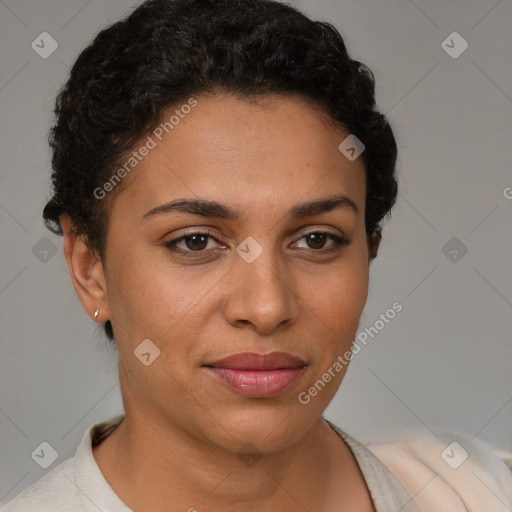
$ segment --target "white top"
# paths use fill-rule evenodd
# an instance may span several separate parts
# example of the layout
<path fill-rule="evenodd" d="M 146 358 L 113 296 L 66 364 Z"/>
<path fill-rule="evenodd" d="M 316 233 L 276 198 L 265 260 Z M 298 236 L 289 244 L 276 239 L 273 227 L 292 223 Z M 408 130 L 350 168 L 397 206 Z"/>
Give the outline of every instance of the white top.
<path fill-rule="evenodd" d="M 397 477 L 366 447 L 328 421 L 331 427 L 343 438 L 353 453 L 362 471 L 376 508 L 376 512 L 439 512 L 443 510 L 481 512 L 510 512 L 512 508 L 512 472 L 496 455 L 465 440 L 457 439 L 469 452 L 468 461 L 475 453 L 481 462 L 483 452 L 487 468 L 479 467 L 477 491 L 475 492 L 475 481 L 465 481 L 463 476 L 458 487 L 447 484 L 446 475 L 441 475 L 442 467 L 433 468 L 432 462 L 438 459 L 453 473 L 470 464 L 466 461 L 456 470 L 452 468 L 441 458 L 440 453 L 419 454 L 427 445 L 404 443 L 369 445 L 382 459 L 388 461 Z M 88 428 L 74 456 L 61 463 L 25 489 L 11 501 L 1 508 L 2 512 L 132 512 L 115 493 L 103 476 L 93 456 L 92 446 L 98 444 L 120 424 L 124 416 L 122 415 L 105 422 L 96 423 Z M 454 457 L 460 463 L 460 452 L 446 452 L 451 465 Z M 435 472 L 429 475 L 427 469 L 432 467 Z M 465 488 L 471 483 L 473 489 Z M 445 488 L 436 484 L 444 483 Z"/>

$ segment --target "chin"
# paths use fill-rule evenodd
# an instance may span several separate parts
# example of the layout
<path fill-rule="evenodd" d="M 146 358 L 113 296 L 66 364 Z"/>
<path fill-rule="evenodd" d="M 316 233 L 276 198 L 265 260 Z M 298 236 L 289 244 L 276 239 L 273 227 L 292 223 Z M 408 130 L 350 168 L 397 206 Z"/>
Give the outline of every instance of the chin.
<path fill-rule="evenodd" d="M 223 411 L 221 415 L 215 415 L 221 425 L 216 424 L 215 429 L 218 439 L 216 443 L 235 453 L 254 445 L 260 453 L 272 453 L 282 450 L 299 441 L 302 436 L 321 418 L 321 411 L 313 415 L 313 409 L 308 410 L 301 405 L 278 403 L 267 402 L 249 407 L 239 406 L 230 410 Z"/>

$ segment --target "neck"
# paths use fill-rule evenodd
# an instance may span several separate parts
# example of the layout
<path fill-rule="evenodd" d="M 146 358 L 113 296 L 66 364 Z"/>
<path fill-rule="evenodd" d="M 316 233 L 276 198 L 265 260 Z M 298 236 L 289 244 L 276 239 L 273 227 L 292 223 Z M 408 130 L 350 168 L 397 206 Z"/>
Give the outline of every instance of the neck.
<path fill-rule="evenodd" d="M 93 450 L 94 456 L 107 481 L 125 504 L 135 512 L 142 510 L 162 511 L 175 510 L 229 510 L 235 503 L 237 511 L 303 510 L 322 509 L 318 507 L 328 495 L 329 477 L 337 466 L 345 474 L 351 462 L 349 450 L 336 433 L 320 418 L 298 442 L 277 453 L 265 454 L 255 453 L 243 456 L 228 452 L 173 425 L 148 420 L 147 415 L 130 414 L 128 410 L 125 419 L 109 437 Z M 338 481 L 337 490 L 342 497 L 342 481 Z"/>

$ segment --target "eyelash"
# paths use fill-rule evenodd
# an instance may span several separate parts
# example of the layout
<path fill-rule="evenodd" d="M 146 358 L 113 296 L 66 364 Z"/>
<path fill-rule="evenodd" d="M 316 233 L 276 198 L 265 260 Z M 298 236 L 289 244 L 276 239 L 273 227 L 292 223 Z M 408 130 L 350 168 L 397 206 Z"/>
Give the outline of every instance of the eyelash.
<path fill-rule="evenodd" d="M 199 232 L 192 232 L 170 240 L 165 242 L 164 246 L 173 252 L 181 254 L 188 258 L 197 258 L 204 257 L 208 250 L 191 251 L 193 250 L 184 250 L 177 248 L 177 244 L 184 240 L 185 240 L 194 236 L 201 235 L 209 237 L 218 242 L 219 242 L 213 233 L 207 231 L 203 232 L 197 231 Z M 348 239 L 341 237 L 329 232 L 317 231 L 313 231 L 303 235 L 297 242 L 308 236 L 315 234 L 327 235 L 335 244 L 333 247 L 326 249 L 308 249 L 315 253 L 328 254 L 338 251 L 341 247 L 349 245 L 351 243 Z"/>

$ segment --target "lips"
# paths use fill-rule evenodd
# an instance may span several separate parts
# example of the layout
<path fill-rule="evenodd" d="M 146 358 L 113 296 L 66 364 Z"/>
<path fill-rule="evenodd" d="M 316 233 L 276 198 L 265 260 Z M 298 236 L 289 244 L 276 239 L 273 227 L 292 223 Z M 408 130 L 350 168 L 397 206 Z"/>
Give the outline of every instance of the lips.
<path fill-rule="evenodd" d="M 290 354 L 281 352 L 274 352 L 267 354 L 259 354 L 246 352 L 232 355 L 205 365 L 220 368 L 227 368 L 237 370 L 250 370 L 257 371 L 299 368 L 306 366 L 306 363 L 301 359 Z"/>
<path fill-rule="evenodd" d="M 203 365 L 209 373 L 229 388 L 244 396 L 255 398 L 269 398 L 279 395 L 292 385 L 302 374 L 307 365 L 302 359 L 287 353 L 277 352 L 265 354 L 250 353 L 246 352 L 232 355 Z"/>

